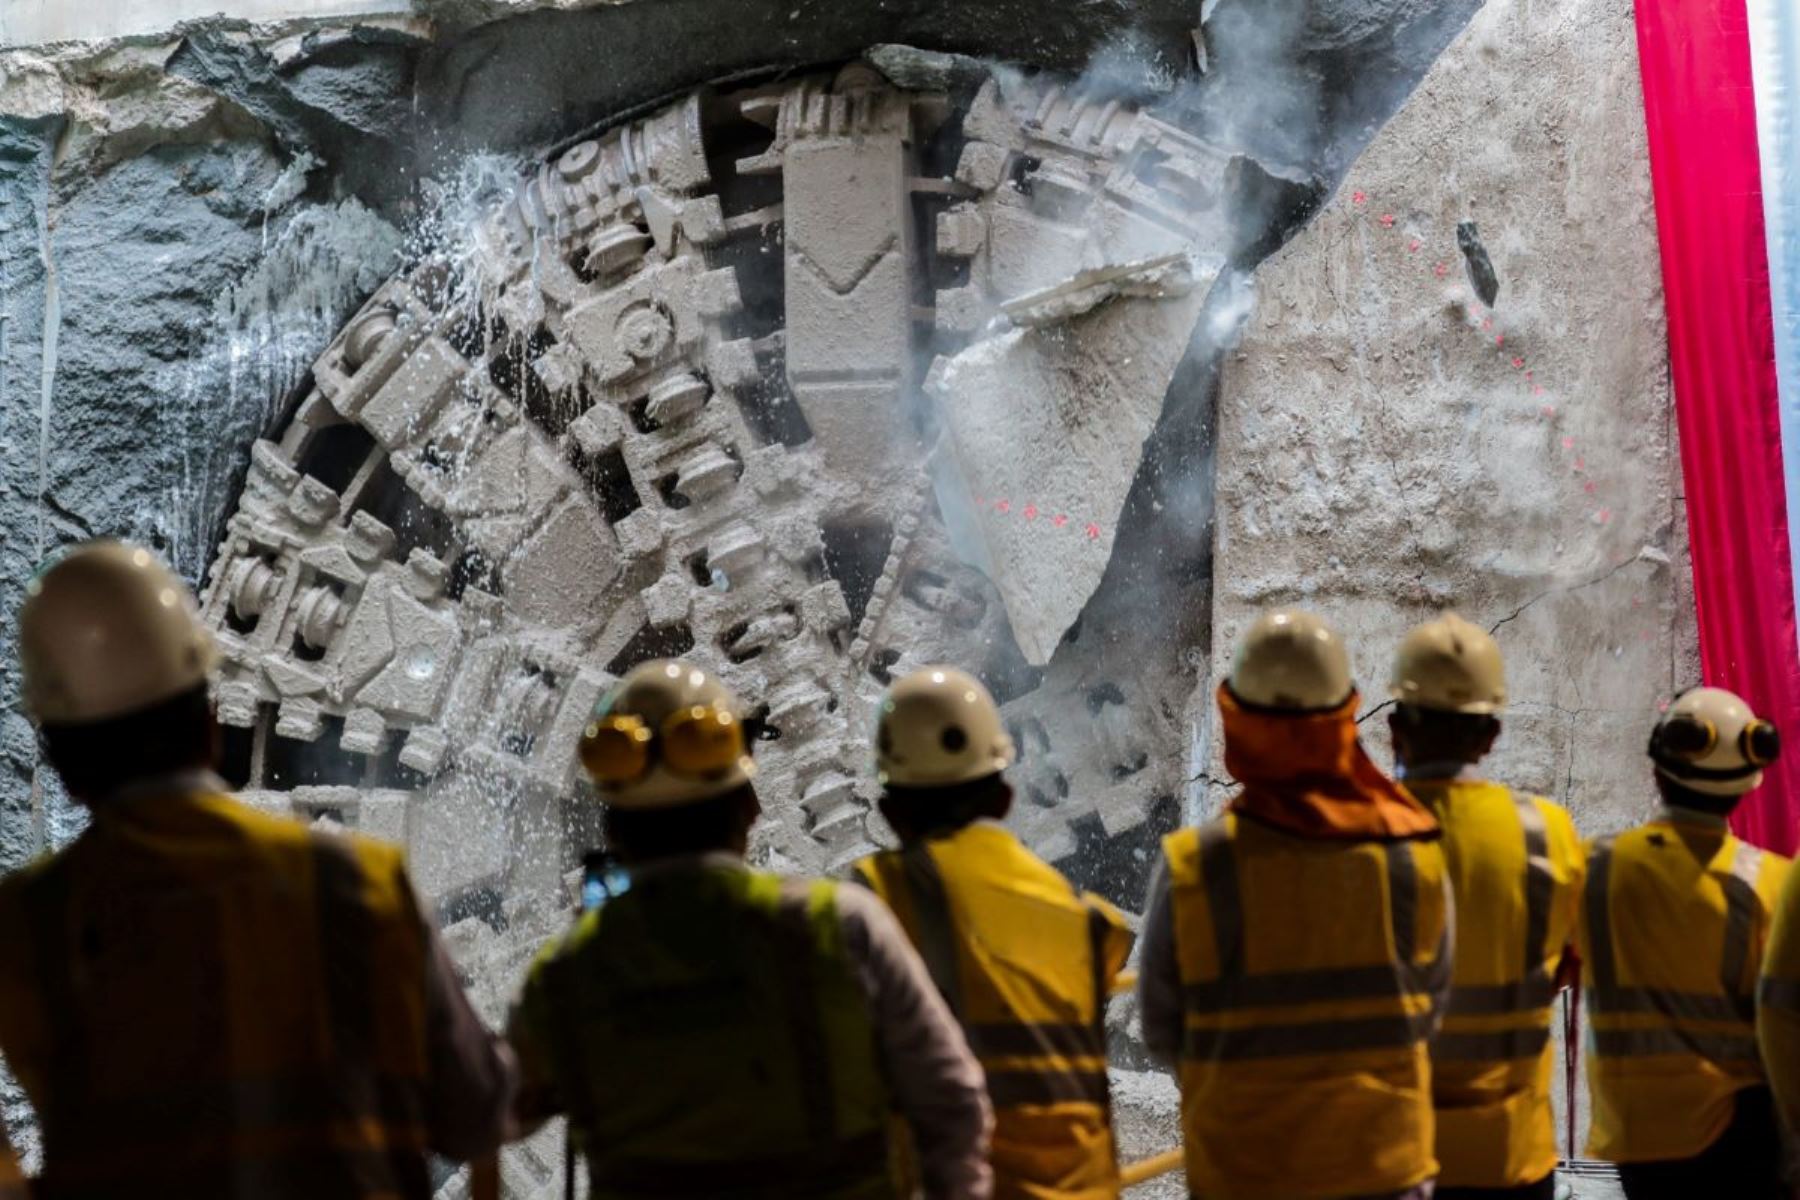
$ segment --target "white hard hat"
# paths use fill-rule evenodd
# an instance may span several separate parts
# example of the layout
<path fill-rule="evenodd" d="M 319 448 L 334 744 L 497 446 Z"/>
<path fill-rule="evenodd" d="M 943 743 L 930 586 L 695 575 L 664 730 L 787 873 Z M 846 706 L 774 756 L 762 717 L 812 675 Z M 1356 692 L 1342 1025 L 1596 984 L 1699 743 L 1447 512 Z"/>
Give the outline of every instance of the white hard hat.
<path fill-rule="evenodd" d="M 749 753 L 737 698 L 726 686 L 704 670 L 684 662 L 663 660 L 646 663 L 631 670 L 597 707 L 584 732 L 579 754 L 604 803 L 617 808 L 638 810 L 668 808 L 722 796 L 751 781 L 756 771 Z"/>
<path fill-rule="evenodd" d="M 1775 726 L 1758 718 L 1744 700 L 1728 690 L 1702 686 L 1683 693 L 1675 699 L 1652 733 L 1649 752 L 1659 774 L 1689 790 L 1715 796 L 1740 796 L 1762 784 L 1763 768 L 1779 757 L 1780 739 Z"/>
<path fill-rule="evenodd" d="M 130 715 L 205 685 L 215 661 L 215 650 L 188 586 L 147 549 L 105 539 L 81 545 L 29 582 L 19 619 L 19 642 L 25 709 L 41 725 L 84 724 Z"/>
<path fill-rule="evenodd" d="M 1390 682 L 1390 696 L 1400 703 L 1426 709 L 1472 715 L 1492 715 L 1503 709 L 1507 698 L 1503 659 L 1496 640 L 1485 630 L 1451 613 L 1411 629 L 1397 651 Z"/>
<path fill-rule="evenodd" d="M 881 701 L 876 738 L 878 778 L 883 785 L 923 788 L 951 786 L 976 781 L 1005 770 L 1015 760 L 1015 747 L 1004 727 L 997 705 L 988 690 L 970 674 L 948 666 L 931 666 L 917 671 L 896 682 Z"/>
<path fill-rule="evenodd" d="M 1262 708 L 1302 711 L 1329 709 L 1343 704 L 1354 691 L 1347 651 L 1341 638 L 1322 618 L 1303 610 L 1283 609 L 1262 615 L 1240 641 L 1228 683 L 1232 693 L 1241 701 Z"/>

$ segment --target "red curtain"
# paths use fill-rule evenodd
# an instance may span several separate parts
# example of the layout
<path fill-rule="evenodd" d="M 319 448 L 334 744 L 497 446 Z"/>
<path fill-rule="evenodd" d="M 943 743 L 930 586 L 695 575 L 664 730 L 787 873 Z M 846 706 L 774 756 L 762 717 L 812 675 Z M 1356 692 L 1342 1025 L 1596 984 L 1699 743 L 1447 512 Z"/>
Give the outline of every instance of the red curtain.
<path fill-rule="evenodd" d="M 1800 756 L 1800 663 L 1780 433 L 1769 272 L 1745 0 L 1636 0 L 1637 30 L 1662 263 L 1705 682 L 1737 691 L 1787 736 L 1791 754 L 1769 771 L 1764 788 L 1749 797 L 1733 821 L 1738 832 L 1756 844 L 1792 854 L 1800 821 L 1795 788 Z"/>

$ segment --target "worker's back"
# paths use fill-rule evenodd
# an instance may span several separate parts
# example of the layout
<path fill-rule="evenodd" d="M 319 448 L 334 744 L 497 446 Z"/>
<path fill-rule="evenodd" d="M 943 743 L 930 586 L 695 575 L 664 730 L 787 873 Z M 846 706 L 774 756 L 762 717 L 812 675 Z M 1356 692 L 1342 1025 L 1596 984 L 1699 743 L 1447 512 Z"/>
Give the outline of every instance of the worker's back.
<path fill-rule="evenodd" d="M 1668 813 L 1644 826 L 1598 842 L 1592 847 L 1579 929 L 1592 1028 L 1590 1075 L 1594 1106 L 1590 1154 L 1621 1163 L 1683 1159 L 1697 1155 L 1721 1136 L 1732 1121 L 1736 1093 L 1766 1083 L 1755 1038 L 1755 988 L 1775 901 L 1790 864 L 1784 857 L 1749 846 L 1727 832 L 1723 823 Z"/>
<path fill-rule="evenodd" d="M 533 968 L 512 1021 L 528 1074 L 547 1079 L 568 1112 L 588 1162 L 595 1197 L 890 1198 L 894 1193 L 886 1154 L 889 1101 L 869 1004 L 844 938 L 834 882 L 779 879 L 719 855 L 639 869 L 626 893 L 589 912 L 569 935 L 549 947 Z"/>
<path fill-rule="evenodd" d="M 1556 804 L 1489 782 L 1458 777 L 1445 779 L 1407 779 L 1407 787 L 1434 812 L 1444 830 L 1443 846 L 1456 903 L 1455 961 L 1452 992 L 1444 1022 L 1431 1050 L 1441 1187 L 1518 1188 L 1553 1173 L 1558 1161 L 1551 1100 L 1553 1011 L 1556 973 L 1574 934 L 1585 863 L 1583 848 L 1568 813 Z"/>
<path fill-rule="evenodd" d="M 858 877 L 886 901 L 923 957 L 983 1065 L 996 1116 L 992 1152 L 996 1197 L 1023 1200 L 1100 1200 L 1118 1195 L 1119 1185 L 1106 1070 L 1105 1009 L 1112 982 L 1129 954 L 1131 936 L 1115 909 L 1095 896 L 1084 895 L 996 822 L 982 820 L 943 836 L 921 839 L 903 850 L 874 855 L 857 864 Z"/>
<path fill-rule="evenodd" d="M 1201 828 L 1180 830 L 1164 840 L 1164 853 L 1186 1027 L 1178 1057 L 1190 1187 L 1209 1200 L 1364 1196 L 1402 1192 L 1430 1180 L 1436 1172 L 1427 1044 L 1448 979 L 1450 933 L 1443 850 L 1435 840 L 1334 840 L 1296 836 L 1233 812 Z"/>
<path fill-rule="evenodd" d="M 67 850 L 0 882 L 0 941 L 8 959 L 0 975 L 0 1047 L 39 1114 L 44 1155 L 41 1196 L 340 1197 L 429 1195 L 426 1007 L 428 942 L 397 852 L 258 814 L 196 780 L 192 786 L 155 789 L 97 807 L 91 826 Z"/>

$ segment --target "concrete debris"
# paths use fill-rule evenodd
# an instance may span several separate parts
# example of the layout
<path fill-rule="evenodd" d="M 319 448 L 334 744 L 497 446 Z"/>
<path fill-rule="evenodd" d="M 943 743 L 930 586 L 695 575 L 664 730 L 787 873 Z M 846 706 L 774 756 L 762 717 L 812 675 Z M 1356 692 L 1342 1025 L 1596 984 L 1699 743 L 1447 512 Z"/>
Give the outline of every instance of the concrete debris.
<path fill-rule="evenodd" d="M 974 89 L 987 79 L 988 69 L 984 62 L 966 55 L 925 50 L 899 44 L 880 44 L 869 48 L 864 57 L 897 87 L 909 90 L 947 93 Z"/>
<path fill-rule="evenodd" d="M 1036 328 L 1067 321 L 1085 314 L 1118 297 L 1143 297 L 1163 299 L 1191 294 L 1196 285 L 1194 265 L 1188 255 L 1174 254 L 1142 262 L 1082 271 L 1066 282 L 1000 304 L 1000 309 L 1014 325 Z"/>

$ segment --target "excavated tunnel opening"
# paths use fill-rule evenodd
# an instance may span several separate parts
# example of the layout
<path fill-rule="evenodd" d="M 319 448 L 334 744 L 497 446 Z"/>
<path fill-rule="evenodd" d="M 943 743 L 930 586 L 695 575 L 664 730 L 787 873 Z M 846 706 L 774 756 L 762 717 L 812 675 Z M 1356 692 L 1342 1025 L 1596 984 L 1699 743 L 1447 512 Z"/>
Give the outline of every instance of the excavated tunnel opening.
<path fill-rule="evenodd" d="M 756 855 L 785 866 L 834 871 L 882 840 L 865 744 L 872 702 L 897 673 L 934 660 L 968 664 L 1001 698 L 1021 749 L 1019 825 L 1074 878 L 1129 908 L 1141 897 L 1157 838 L 1180 821 L 1187 666 L 1204 654 L 1215 345 L 1201 328 L 1206 296 L 1262 212 L 1231 213 L 1247 164 L 1134 107 L 1047 81 L 966 76 L 950 91 L 904 91 L 862 63 L 775 83 L 719 86 L 567 147 L 382 287 L 327 351 L 254 460 L 210 577 L 206 609 L 227 650 L 222 699 L 230 773 L 260 805 L 359 826 L 373 816 L 407 832 L 429 893 L 554 897 L 583 847 L 526 834 L 564 828 L 585 799 L 570 740 L 609 679 L 654 656 L 693 656 L 756 698 L 766 807 Z M 990 379 L 957 382 L 1002 343 L 1021 386 L 1052 401 L 1015 412 Z M 494 836 L 434 859 L 427 826 L 493 828 Z M 1099 381 L 1122 338 L 1145 344 L 1144 369 Z M 1123 471 L 1098 511 L 1064 511 L 1096 476 Z M 1023 473 L 1043 476 L 1045 497 L 998 495 Z"/>

